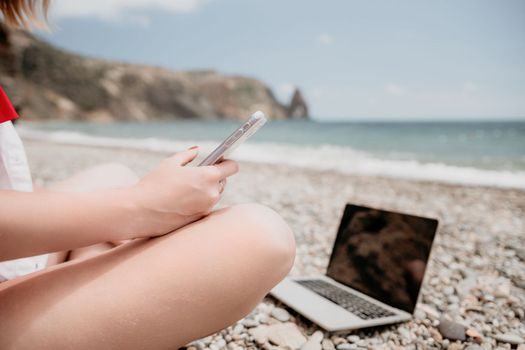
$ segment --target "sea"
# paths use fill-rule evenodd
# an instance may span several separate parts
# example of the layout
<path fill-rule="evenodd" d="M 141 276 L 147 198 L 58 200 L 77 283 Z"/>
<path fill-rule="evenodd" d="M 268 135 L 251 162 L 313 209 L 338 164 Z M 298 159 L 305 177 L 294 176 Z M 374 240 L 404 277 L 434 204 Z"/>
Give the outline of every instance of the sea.
<path fill-rule="evenodd" d="M 525 189 L 525 121 L 457 122 L 328 122 L 306 121 L 270 121 L 232 154 L 232 158 L 239 160 L 272 164 L 286 164 L 301 168 L 328 170 L 349 174 L 381 176 L 474 185 L 482 185 Z M 199 145 L 203 155 L 211 151 L 238 126 L 238 121 L 183 120 L 140 123 L 131 122 L 101 123 L 73 122 L 51 122 L 25 123 L 17 128 L 23 137 L 69 144 L 92 145 L 102 147 L 117 147 L 166 152 L 176 152 L 194 145 Z"/>

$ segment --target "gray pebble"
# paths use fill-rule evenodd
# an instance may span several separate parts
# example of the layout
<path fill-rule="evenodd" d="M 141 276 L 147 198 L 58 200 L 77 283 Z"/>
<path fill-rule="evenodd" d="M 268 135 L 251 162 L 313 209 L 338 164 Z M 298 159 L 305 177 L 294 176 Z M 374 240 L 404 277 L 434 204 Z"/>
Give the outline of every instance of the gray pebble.
<path fill-rule="evenodd" d="M 322 348 L 321 343 L 316 341 L 312 339 L 309 340 L 301 346 L 301 350 L 321 350 Z"/>
<path fill-rule="evenodd" d="M 499 334 L 494 336 L 494 340 L 495 339 L 500 342 L 516 345 L 524 343 L 524 339 L 521 337 L 515 334 L 511 333 L 506 333 L 502 334 Z"/>
<path fill-rule="evenodd" d="M 414 318 L 418 320 L 422 320 L 426 319 L 426 313 L 422 310 L 417 308 L 414 314 Z"/>
<path fill-rule="evenodd" d="M 411 333 L 410 332 L 407 328 L 403 327 L 399 327 L 401 328 L 398 328 L 398 332 L 402 339 L 409 341 L 412 339 Z"/>
<path fill-rule="evenodd" d="M 243 328 L 245 328 L 243 324 L 241 323 L 238 324 L 237 323 L 233 329 L 232 333 L 237 335 L 242 333 L 241 332 L 245 329 Z"/>
<path fill-rule="evenodd" d="M 290 314 L 284 309 L 279 307 L 275 307 L 271 312 L 271 316 L 276 319 L 282 322 L 285 322 L 289 320 L 290 318 Z"/>
<path fill-rule="evenodd" d="M 337 346 L 337 350 L 357 350 L 358 348 L 359 347 L 355 344 L 352 344 L 344 343 Z"/>
<path fill-rule="evenodd" d="M 481 346 L 474 344 L 468 346 L 463 350 L 484 350 Z"/>
<path fill-rule="evenodd" d="M 269 316 L 265 314 L 258 314 L 256 317 L 256 321 L 259 321 L 257 322 L 265 324 L 269 323 Z"/>
<path fill-rule="evenodd" d="M 343 344 L 347 342 L 346 339 L 338 336 L 333 336 L 331 339 L 336 346 L 337 346 L 341 344 Z"/>
<path fill-rule="evenodd" d="M 268 343 L 268 341 L 281 347 L 293 349 L 298 349 L 308 341 L 301 332 L 297 325 L 288 321 L 287 323 L 278 323 L 270 325 L 262 325 L 248 330 L 257 343 L 262 344 Z"/>
<path fill-rule="evenodd" d="M 322 349 L 325 350 L 335 350 L 335 347 L 333 343 L 330 339 L 323 339 L 322 343 Z"/>
<path fill-rule="evenodd" d="M 226 347 L 226 341 L 224 339 L 220 339 L 214 344 L 220 349 L 222 349 Z"/>
<path fill-rule="evenodd" d="M 241 322 L 242 325 L 248 328 L 257 327 L 259 324 L 259 322 L 253 319 L 247 318 L 248 319 L 243 319 Z"/>
<path fill-rule="evenodd" d="M 445 295 L 453 295 L 454 293 L 454 287 L 450 286 L 447 286 L 442 289 L 444 290 L 442 290 Z"/>
<path fill-rule="evenodd" d="M 309 339 L 316 342 L 321 343 L 324 337 L 324 335 L 322 331 L 318 330 L 319 331 L 316 331 L 311 335 Z"/>
<path fill-rule="evenodd" d="M 357 335 L 350 335 L 346 338 L 349 342 L 354 343 L 355 343 L 359 341 L 360 339 L 361 338 Z"/>
<path fill-rule="evenodd" d="M 453 340 L 459 340 L 464 341 L 466 338 L 465 331 L 466 333 L 466 327 L 459 323 L 448 320 L 447 318 L 441 317 L 440 322 L 438 328 L 443 337 Z"/>

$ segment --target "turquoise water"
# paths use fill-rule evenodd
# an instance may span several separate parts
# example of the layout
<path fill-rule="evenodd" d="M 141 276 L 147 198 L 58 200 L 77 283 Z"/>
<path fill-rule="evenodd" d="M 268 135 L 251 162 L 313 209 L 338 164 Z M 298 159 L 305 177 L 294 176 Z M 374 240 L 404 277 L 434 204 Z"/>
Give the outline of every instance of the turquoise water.
<path fill-rule="evenodd" d="M 248 142 L 253 145 L 292 146 L 310 150 L 314 150 L 320 147 L 331 149 L 336 153 L 342 150 L 357 152 L 374 158 L 386 160 L 416 161 L 420 163 L 437 163 L 446 165 L 515 172 L 525 170 L 525 122 L 427 122 L 423 123 L 395 122 L 382 123 L 334 122 L 325 123 L 306 121 L 272 121 L 267 124 Z M 170 122 L 124 123 L 97 124 L 76 122 L 72 123 L 55 122 L 25 125 L 27 129 L 51 132 L 71 132 L 98 137 L 122 138 L 128 140 L 156 139 L 160 141 L 219 142 L 238 126 L 238 122 L 216 121 L 193 121 L 184 120 Z M 316 155 L 312 154 L 312 162 L 323 162 Z"/>

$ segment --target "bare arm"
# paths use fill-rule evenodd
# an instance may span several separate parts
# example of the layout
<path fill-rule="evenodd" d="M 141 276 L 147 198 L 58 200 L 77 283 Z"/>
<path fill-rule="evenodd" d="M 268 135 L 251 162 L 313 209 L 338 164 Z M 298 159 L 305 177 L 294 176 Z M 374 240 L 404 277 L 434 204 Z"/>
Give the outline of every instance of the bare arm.
<path fill-rule="evenodd" d="M 238 171 L 238 165 L 232 161 L 226 161 L 215 166 L 197 167 L 184 166 L 196 157 L 198 150 L 187 150 L 165 160 L 135 186 L 87 193 L 69 193 L 46 191 L 31 193 L 8 191 L 0 191 L 0 261 L 44 253 L 77 248 L 103 242 L 162 235 L 196 220 L 209 213 L 220 197 L 220 181 Z"/>
<path fill-rule="evenodd" d="M 81 247 L 105 241 L 131 238 L 139 228 L 139 209 L 132 200 L 130 189 L 118 189 L 87 193 L 67 193 L 44 191 L 33 193 L 29 193 L 10 191 L 0 191 L 0 261 L 50 252 Z"/>

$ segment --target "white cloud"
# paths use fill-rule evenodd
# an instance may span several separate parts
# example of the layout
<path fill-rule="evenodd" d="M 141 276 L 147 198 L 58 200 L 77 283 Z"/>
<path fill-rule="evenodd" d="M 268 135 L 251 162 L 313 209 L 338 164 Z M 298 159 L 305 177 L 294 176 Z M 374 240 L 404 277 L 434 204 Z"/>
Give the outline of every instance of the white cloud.
<path fill-rule="evenodd" d="M 384 85 L 384 89 L 387 94 L 394 96 L 405 96 L 407 93 L 408 92 L 406 88 L 400 85 L 392 83 L 388 83 Z"/>
<path fill-rule="evenodd" d="M 335 41 L 335 39 L 332 35 L 328 34 L 321 34 L 317 36 L 317 40 L 320 44 L 328 46 L 332 45 Z"/>
<path fill-rule="evenodd" d="M 149 24 L 149 18 L 136 13 L 137 11 L 153 9 L 168 11 L 174 13 L 185 13 L 197 10 L 202 6 L 212 0 L 87 0 L 83 1 L 61 0 L 56 0 L 51 7 L 51 15 L 56 18 L 77 17 L 92 17 L 104 20 L 111 21 L 130 20 L 146 26 Z M 135 12 L 130 15 L 129 11 Z"/>

